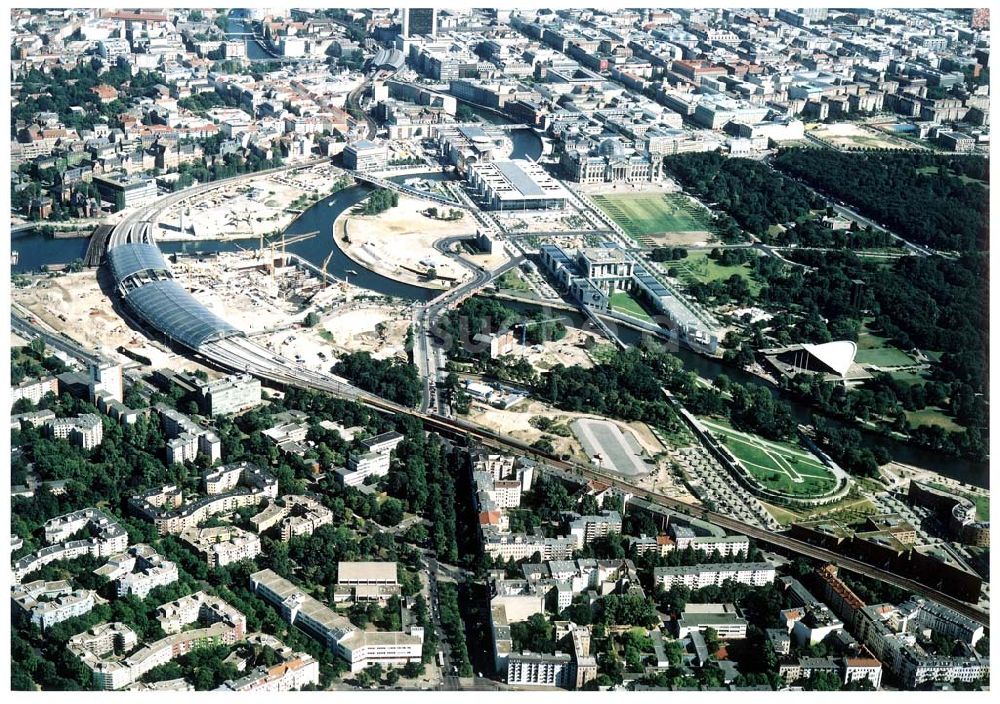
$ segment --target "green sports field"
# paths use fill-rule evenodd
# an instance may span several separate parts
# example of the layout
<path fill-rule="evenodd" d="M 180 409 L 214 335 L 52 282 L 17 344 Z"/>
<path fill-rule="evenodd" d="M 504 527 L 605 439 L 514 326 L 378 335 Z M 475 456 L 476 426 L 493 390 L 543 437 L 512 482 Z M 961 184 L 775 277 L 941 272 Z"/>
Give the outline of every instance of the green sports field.
<path fill-rule="evenodd" d="M 649 193 L 634 193 L 632 194 L 604 194 L 591 196 L 594 202 L 630 236 L 643 244 L 650 244 L 643 239 L 653 235 L 681 232 L 707 231 L 709 226 L 709 214 L 706 210 L 686 196 L 679 194 Z"/>
<path fill-rule="evenodd" d="M 772 441 L 733 429 L 728 425 L 715 420 L 702 419 L 702 423 L 717 437 L 718 437 L 762 487 L 796 497 L 820 496 L 836 489 L 836 479 L 829 469 L 814 455 L 806 449 L 787 443 Z"/>

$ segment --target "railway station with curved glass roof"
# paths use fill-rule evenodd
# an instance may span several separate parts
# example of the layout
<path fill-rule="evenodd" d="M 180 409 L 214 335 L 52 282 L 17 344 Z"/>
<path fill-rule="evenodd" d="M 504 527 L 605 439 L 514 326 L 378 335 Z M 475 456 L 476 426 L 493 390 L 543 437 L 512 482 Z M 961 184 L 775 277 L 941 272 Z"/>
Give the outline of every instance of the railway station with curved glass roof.
<path fill-rule="evenodd" d="M 244 333 L 224 320 L 204 306 L 173 278 L 169 266 L 156 245 L 145 243 L 133 243 L 116 246 L 107 252 L 107 261 L 116 286 L 129 308 L 144 322 L 171 340 L 196 350 L 203 344 L 233 336 L 243 336 Z"/>

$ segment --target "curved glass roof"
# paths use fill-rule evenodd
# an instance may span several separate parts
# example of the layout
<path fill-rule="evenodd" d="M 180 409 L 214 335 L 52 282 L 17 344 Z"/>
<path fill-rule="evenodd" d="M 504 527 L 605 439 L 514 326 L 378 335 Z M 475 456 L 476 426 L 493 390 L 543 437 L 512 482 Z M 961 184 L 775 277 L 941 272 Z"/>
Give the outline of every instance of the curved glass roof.
<path fill-rule="evenodd" d="M 199 302 L 175 280 L 161 280 L 147 283 L 126 294 L 125 300 L 142 319 L 157 330 L 192 349 L 196 349 L 203 343 L 236 335 L 243 335 L 242 332 L 216 315 Z"/>
<path fill-rule="evenodd" d="M 111 273 L 117 285 L 132 275 L 146 270 L 169 271 L 169 266 L 157 246 L 153 244 L 143 243 L 132 243 L 117 246 L 107 251 L 107 261 L 111 268 Z"/>

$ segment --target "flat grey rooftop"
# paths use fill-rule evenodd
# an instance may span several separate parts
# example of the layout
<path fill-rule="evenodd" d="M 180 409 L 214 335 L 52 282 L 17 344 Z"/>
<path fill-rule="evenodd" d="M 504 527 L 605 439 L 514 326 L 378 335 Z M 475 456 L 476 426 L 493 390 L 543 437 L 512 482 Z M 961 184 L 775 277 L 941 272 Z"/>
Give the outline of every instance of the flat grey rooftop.
<path fill-rule="evenodd" d="M 617 425 L 609 421 L 583 418 L 573 422 L 571 427 L 589 456 L 600 455 L 604 461 L 604 466 L 626 476 L 635 476 L 649 473 L 650 469 L 641 458 L 642 450 L 632 433 L 623 433 Z"/>

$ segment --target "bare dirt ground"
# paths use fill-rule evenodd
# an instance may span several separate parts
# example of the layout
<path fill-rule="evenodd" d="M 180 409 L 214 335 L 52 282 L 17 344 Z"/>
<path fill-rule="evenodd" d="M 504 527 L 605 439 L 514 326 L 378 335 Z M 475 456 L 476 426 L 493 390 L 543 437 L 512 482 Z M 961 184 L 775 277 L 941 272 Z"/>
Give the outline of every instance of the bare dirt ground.
<path fill-rule="evenodd" d="M 317 197 L 327 195 L 338 176 L 332 166 L 322 165 L 297 173 L 266 176 L 211 192 L 168 209 L 161 218 L 161 227 L 156 239 L 165 241 L 178 240 L 254 238 L 285 229 L 298 215 L 288 208 L 298 199 L 305 195 Z M 184 214 L 185 231 L 179 231 L 182 209 Z M 299 209 L 309 206 L 301 203 Z"/>
<path fill-rule="evenodd" d="M 677 247 L 698 246 L 707 246 L 716 241 L 714 236 L 711 232 L 703 230 L 697 230 L 693 231 L 683 231 L 649 235 L 643 237 L 649 240 L 655 246 L 673 246 Z"/>
<path fill-rule="evenodd" d="M 465 212 L 461 219 L 449 221 L 429 217 L 424 214 L 431 205 L 428 201 L 402 195 L 397 206 L 374 217 L 345 213 L 334 224 L 335 243 L 355 262 L 380 274 L 406 283 L 432 288 L 445 288 L 453 281 L 461 283 L 472 278 L 470 271 L 434 248 L 434 242 L 446 237 L 476 234 L 475 221 Z M 440 278 L 429 282 L 423 274 L 432 266 Z M 342 240 L 346 231 L 349 242 Z"/>
<path fill-rule="evenodd" d="M 187 368 L 185 359 L 128 326 L 113 308 L 111 302 L 102 291 L 93 272 L 84 271 L 47 278 L 40 277 L 32 288 L 11 288 L 12 300 L 21 304 L 41 321 L 62 332 L 85 347 L 102 351 L 115 358 L 117 347 L 123 346 L 150 359 L 154 367 L 166 367 L 177 370 Z"/>
<path fill-rule="evenodd" d="M 85 271 L 77 273 L 62 274 L 51 278 L 38 278 L 31 288 L 11 288 L 11 299 L 21 304 L 42 321 L 56 329 L 64 332 L 82 345 L 90 348 L 112 350 L 120 345 L 130 346 L 144 342 L 145 338 L 127 326 L 113 309 L 110 301 L 101 290 L 93 272 Z"/>
<path fill-rule="evenodd" d="M 520 440 L 531 443 L 539 439 L 544 435 L 550 440 L 558 453 L 572 455 L 573 459 L 586 463 L 589 459 L 580 444 L 572 434 L 567 438 L 551 433 L 544 433 L 530 424 L 530 419 L 535 416 L 543 416 L 567 428 L 572 421 L 578 418 L 597 418 L 613 422 L 625 433 L 632 433 L 649 456 L 653 456 L 665 450 L 644 422 L 627 423 L 591 414 L 565 412 L 536 400 L 528 400 L 509 410 L 500 410 L 474 402 L 468 416 L 469 420 Z"/>
<path fill-rule="evenodd" d="M 567 328 L 567 334 L 562 340 L 546 342 L 539 345 L 521 347 L 519 337 L 512 355 L 517 356 L 524 356 L 527 360 L 536 370 L 543 371 L 550 369 L 558 364 L 566 366 L 579 366 L 583 368 L 590 368 L 595 365 L 586 350 L 585 341 L 589 338 L 598 344 L 602 339 L 594 334 L 583 331 L 578 328 Z"/>
<path fill-rule="evenodd" d="M 312 328 L 287 329 L 254 337 L 257 342 L 312 369 L 328 371 L 341 354 L 364 351 L 379 359 L 384 359 L 404 355 L 405 334 L 410 322 L 409 309 L 389 306 L 382 304 L 358 302 L 339 306 L 322 316 L 319 324 Z"/>

